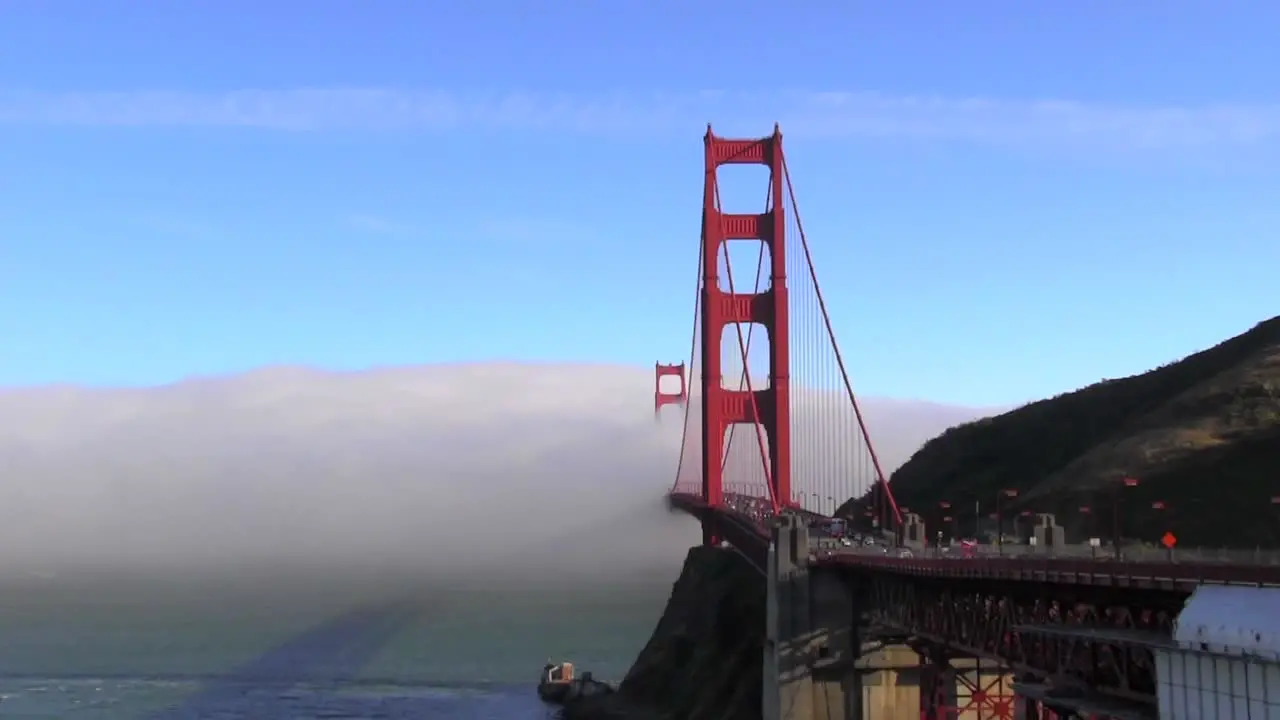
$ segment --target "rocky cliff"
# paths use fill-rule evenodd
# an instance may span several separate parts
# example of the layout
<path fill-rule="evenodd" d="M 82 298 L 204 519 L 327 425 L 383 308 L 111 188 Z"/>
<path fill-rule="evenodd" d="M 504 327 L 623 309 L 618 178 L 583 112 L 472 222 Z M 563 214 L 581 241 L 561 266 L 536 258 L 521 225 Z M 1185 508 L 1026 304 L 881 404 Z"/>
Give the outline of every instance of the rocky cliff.
<path fill-rule="evenodd" d="M 674 720 L 756 720 L 761 717 L 761 681 L 766 599 L 764 582 L 758 572 L 744 559 L 731 551 L 697 546 L 690 550 L 663 614 L 652 635 L 623 680 L 617 695 L 582 701 L 565 708 L 565 720 L 597 720 L 601 718 L 660 718 Z"/>

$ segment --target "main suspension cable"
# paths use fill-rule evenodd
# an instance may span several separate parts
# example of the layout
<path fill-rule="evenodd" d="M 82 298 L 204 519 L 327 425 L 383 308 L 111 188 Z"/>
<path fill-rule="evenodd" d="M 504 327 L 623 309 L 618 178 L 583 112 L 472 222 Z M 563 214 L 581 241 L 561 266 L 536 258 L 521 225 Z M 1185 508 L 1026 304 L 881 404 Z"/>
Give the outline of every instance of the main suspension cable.
<path fill-rule="evenodd" d="M 681 473 L 686 457 L 686 452 L 689 436 L 689 428 L 692 405 L 692 376 L 694 372 L 694 362 L 696 355 L 700 324 L 703 263 L 706 240 L 704 231 L 699 246 L 697 266 L 698 272 L 695 284 L 695 304 L 689 354 L 689 360 L 684 380 L 685 386 L 685 402 L 682 434 L 678 462 L 673 490 L 678 489 L 681 477 Z"/>

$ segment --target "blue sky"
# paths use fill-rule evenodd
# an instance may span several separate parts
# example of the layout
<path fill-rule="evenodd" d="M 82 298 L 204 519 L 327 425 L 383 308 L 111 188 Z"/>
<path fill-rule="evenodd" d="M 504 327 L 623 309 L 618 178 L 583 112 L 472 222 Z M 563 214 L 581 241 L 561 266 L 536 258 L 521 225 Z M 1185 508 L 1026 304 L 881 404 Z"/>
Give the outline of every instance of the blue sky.
<path fill-rule="evenodd" d="M 280 363 L 342 368 L 491 358 L 648 364 L 686 354 L 697 244 L 702 132 L 710 120 L 722 135 L 763 135 L 780 120 L 804 221 L 857 386 L 863 393 L 977 404 L 1016 402 L 1143 370 L 1246 329 L 1280 309 L 1280 169 L 1279 5 L 1261 2 L 886 3 L 618 2 L 303 2 L 45 0 L 0 7 L 0 386 L 48 383 L 145 384 Z"/>

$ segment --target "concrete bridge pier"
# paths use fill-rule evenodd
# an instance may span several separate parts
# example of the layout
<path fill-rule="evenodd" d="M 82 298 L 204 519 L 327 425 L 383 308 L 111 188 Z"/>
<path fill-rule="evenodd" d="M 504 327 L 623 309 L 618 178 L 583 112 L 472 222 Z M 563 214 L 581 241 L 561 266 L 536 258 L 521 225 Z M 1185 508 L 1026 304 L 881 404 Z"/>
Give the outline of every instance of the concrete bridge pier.
<path fill-rule="evenodd" d="M 764 652 L 763 713 L 765 720 L 853 720 L 860 718 L 858 678 L 854 668 L 855 652 L 853 594 L 837 573 L 812 572 L 809 563 L 809 530 L 799 518 L 785 515 L 778 518 L 768 555 L 766 634 Z"/>
<path fill-rule="evenodd" d="M 918 719 L 920 706 L 916 654 L 908 648 L 864 645 L 859 636 L 857 597 L 846 575 L 836 570 L 809 567 L 809 530 L 798 518 L 783 516 L 774 528 L 767 569 L 767 626 L 764 652 L 763 713 L 765 720 L 865 720 Z"/>
<path fill-rule="evenodd" d="M 862 720 L 919 720 L 921 703 L 919 657 L 915 651 L 904 645 L 884 645 L 874 646 L 864 643 L 863 652 L 857 662 L 861 690 L 860 707 Z"/>
<path fill-rule="evenodd" d="M 781 516 L 774 527 L 768 557 L 766 626 L 762 707 L 764 720 L 959 720 L 1007 719 L 1013 715 L 1013 705 L 1004 671 L 971 658 L 953 657 L 939 651 L 922 655 L 906 645 L 886 645 L 864 642 L 860 629 L 861 610 L 849 576 L 834 568 L 810 567 L 809 530 L 800 518 Z"/>

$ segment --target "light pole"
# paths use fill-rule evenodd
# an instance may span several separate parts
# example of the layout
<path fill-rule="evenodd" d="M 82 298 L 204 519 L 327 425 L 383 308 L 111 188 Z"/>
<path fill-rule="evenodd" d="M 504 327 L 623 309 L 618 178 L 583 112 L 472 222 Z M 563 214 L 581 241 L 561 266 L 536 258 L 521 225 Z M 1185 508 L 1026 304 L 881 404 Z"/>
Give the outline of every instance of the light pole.
<path fill-rule="evenodd" d="M 1082 524 L 1086 537 L 1086 541 L 1091 547 L 1091 556 L 1096 557 L 1096 547 L 1093 540 L 1096 530 L 1094 526 L 1092 511 L 1091 507 L 1087 505 L 1083 505 L 1078 507 L 1078 512 L 1086 518 Z"/>
<path fill-rule="evenodd" d="M 1174 536 L 1174 543 L 1165 544 L 1163 541 L 1166 534 L 1172 535 L 1171 520 L 1172 511 L 1164 501 L 1156 500 L 1151 503 L 1152 510 L 1159 511 L 1167 513 L 1166 519 L 1164 523 L 1165 527 L 1165 532 L 1161 534 L 1161 543 L 1166 548 L 1168 561 L 1173 561 L 1174 544 L 1176 541 L 1176 535 Z"/>
<path fill-rule="evenodd" d="M 1273 531 L 1271 535 L 1278 548 L 1280 545 L 1280 494 L 1271 496 L 1270 501 L 1271 507 L 1275 519 L 1273 523 Z"/>
<path fill-rule="evenodd" d="M 1019 490 L 1006 488 L 997 493 L 996 501 L 997 543 L 999 554 L 1003 554 L 1003 531 L 1002 502 L 1005 497 L 1011 498 L 1016 498 Z"/>
<path fill-rule="evenodd" d="M 1121 507 L 1122 503 L 1123 489 L 1135 487 L 1140 484 L 1138 479 L 1126 476 L 1120 480 L 1115 490 L 1113 498 L 1113 537 L 1114 555 L 1117 560 L 1121 559 Z"/>
<path fill-rule="evenodd" d="M 938 513 L 940 519 L 937 530 L 938 530 L 938 545 L 941 546 L 941 535 L 943 526 L 949 521 L 948 512 L 951 507 L 951 502 L 943 500 L 938 503 L 939 512 Z"/>

